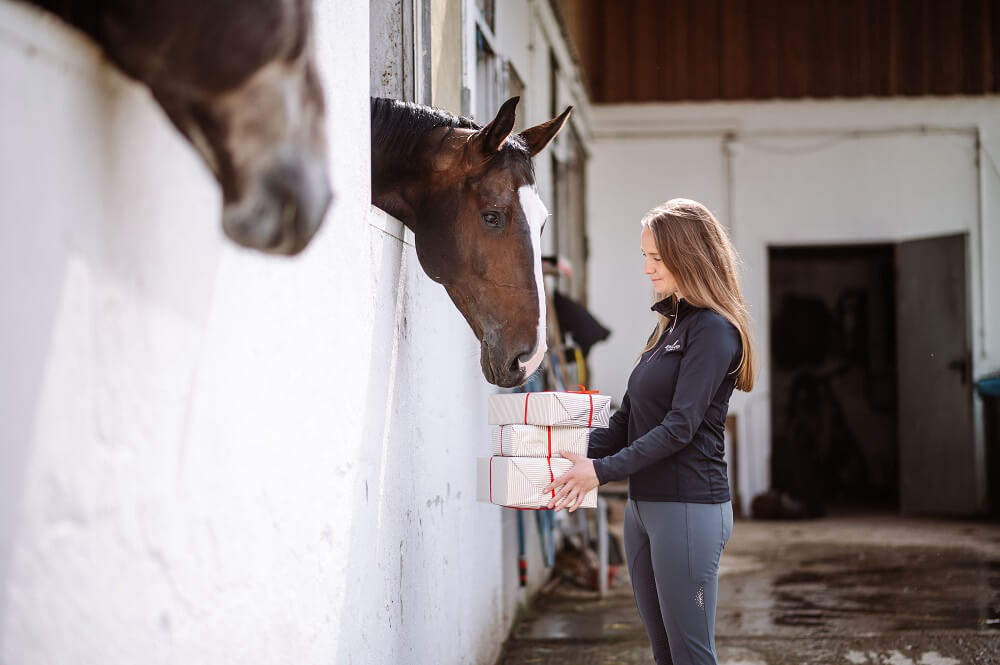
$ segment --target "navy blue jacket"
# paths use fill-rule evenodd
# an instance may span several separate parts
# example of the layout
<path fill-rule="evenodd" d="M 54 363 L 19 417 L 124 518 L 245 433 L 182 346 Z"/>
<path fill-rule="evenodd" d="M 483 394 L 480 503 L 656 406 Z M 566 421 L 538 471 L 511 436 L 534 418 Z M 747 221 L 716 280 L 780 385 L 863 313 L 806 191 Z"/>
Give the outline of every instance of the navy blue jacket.
<path fill-rule="evenodd" d="M 612 417 L 608 428 L 592 431 L 588 450 L 600 483 L 629 478 L 629 497 L 639 500 L 720 503 L 731 500 L 724 452 L 724 434 L 725 420 L 742 352 L 739 332 L 724 317 L 713 310 L 695 307 L 682 299 L 676 309 L 672 295 L 651 307 L 671 320 L 655 347 L 643 354 L 631 374 L 621 407 Z"/>

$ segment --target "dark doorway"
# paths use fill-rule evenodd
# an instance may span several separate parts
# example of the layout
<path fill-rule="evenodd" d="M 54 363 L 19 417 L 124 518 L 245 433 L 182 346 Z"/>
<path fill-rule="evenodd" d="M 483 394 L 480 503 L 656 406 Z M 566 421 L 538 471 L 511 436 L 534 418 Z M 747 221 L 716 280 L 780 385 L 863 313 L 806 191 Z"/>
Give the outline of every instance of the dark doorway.
<path fill-rule="evenodd" d="M 894 285 L 894 246 L 889 244 L 811 247 L 773 247 L 769 249 L 770 347 L 772 430 L 771 476 L 773 488 L 792 496 L 812 516 L 848 510 L 899 509 L 899 451 L 897 391 L 896 299 Z"/>
<path fill-rule="evenodd" d="M 967 235 L 951 235 L 890 244 L 807 247 L 773 247 L 769 249 L 769 289 L 771 320 L 772 487 L 791 497 L 806 514 L 818 516 L 830 511 L 892 509 L 907 514 L 965 515 L 977 512 L 976 460 L 972 422 L 971 361 L 967 293 Z"/>

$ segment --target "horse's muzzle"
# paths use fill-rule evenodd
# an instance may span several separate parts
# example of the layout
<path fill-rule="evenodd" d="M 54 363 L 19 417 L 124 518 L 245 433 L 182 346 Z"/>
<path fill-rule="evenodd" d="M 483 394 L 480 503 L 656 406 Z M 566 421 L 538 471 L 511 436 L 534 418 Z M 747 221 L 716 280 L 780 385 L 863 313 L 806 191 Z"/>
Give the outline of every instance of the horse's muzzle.
<path fill-rule="evenodd" d="M 295 255 L 304 249 L 320 227 L 334 197 L 329 185 L 326 165 L 284 165 L 273 169 L 256 179 L 241 201 L 225 204 L 223 214 L 223 228 L 227 236 L 242 246 L 272 254 Z"/>
<path fill-rule="evenodd" d="M 489 345 L 484 340 L 481 344 L 481 367 L 484 376 L 489 383 L 506 388 L 516 387 L 524 383 L 528 377 L 523 369 L 521 360 L 524 356 L 532 354 L 532 350 L 517 351 L 512 354 L 503 352 Z"/>

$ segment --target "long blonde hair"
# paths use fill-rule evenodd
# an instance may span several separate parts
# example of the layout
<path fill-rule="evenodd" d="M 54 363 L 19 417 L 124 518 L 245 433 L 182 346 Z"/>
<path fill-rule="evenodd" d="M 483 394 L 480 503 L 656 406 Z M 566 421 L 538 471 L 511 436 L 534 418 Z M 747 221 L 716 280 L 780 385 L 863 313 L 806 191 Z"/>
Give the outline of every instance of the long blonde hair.
<path fill-rule="evenodd" d="M 754 353 L 750 327 L 750 317 L 745 305 L 737 273 L 738 258 L 725 230 L 708 209 L 700 203 L 688 199 L 674 198 L 649 211 L 642 220 L 642 225 L 652 232 L 661 259 L 676 281 L 678 290 L 689 303 L 696 307 L 711 309 L 724 317 L 738 330 L 742 346 L 742 358 L 736 370 L 736 388 L 745 391 L 752 390 L 755 377 Z M 669 324 L 669 319 L 658 314 L 657 328 L 643 352 L 653 348 Z"/>

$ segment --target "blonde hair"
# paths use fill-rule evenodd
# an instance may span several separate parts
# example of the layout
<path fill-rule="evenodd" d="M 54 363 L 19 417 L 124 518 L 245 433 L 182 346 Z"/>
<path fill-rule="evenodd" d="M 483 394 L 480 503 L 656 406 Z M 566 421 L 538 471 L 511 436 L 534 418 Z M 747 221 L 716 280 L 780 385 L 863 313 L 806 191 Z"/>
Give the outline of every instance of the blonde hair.
<path fill-rule="evenodd" d="M 742 347 L 742 357 L 736 371 L 736 388 L 745 391 L 751 390 L 755 380 L 754 355 L 749 316 L 738 279 L 737 268 L 738 257 L 724 228 L 704 205 L 690 199 L 674 198 L 649 211 L 642 220 L 642 226 L 651 231 L 661 259 L 675 278 L 679 292 L 693 306 L 713 310 L 725 318 L 738 330 Z M 645 347 L 644 352 L 654 347 L 669 324 L 669 319 L 658 314 L 657 329 Z"/>

